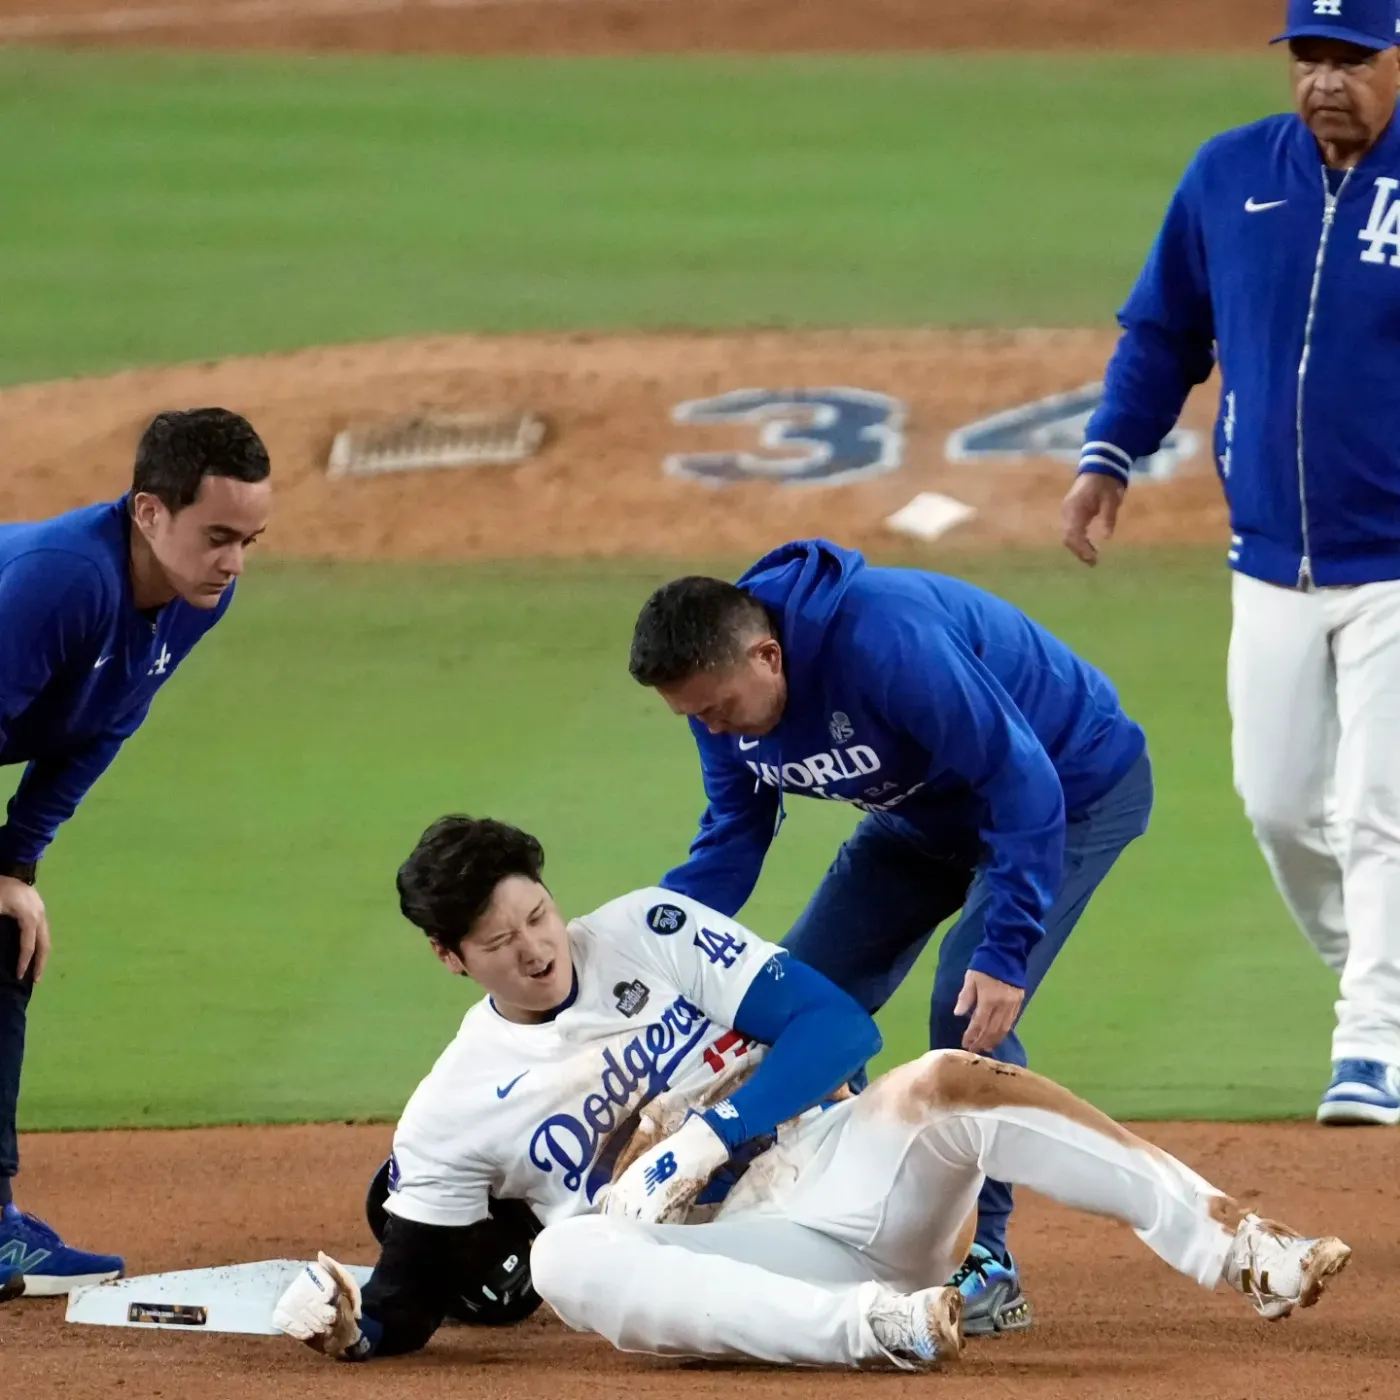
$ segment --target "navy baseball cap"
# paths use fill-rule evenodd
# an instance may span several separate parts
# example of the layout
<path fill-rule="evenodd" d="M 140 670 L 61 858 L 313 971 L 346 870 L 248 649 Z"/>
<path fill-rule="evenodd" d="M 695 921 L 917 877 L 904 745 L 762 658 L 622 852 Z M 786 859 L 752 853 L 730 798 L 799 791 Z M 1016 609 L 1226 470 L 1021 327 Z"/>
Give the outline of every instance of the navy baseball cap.
<path fill-rule="evenodd" d="M 1308 37 L 1328 38 L 1347 42 L 1376 52 L 1400 44 L 1400 11 L 1395 0 L 1289 0 L 1286 31 L 1270 42 L 1277 43 Z"/>

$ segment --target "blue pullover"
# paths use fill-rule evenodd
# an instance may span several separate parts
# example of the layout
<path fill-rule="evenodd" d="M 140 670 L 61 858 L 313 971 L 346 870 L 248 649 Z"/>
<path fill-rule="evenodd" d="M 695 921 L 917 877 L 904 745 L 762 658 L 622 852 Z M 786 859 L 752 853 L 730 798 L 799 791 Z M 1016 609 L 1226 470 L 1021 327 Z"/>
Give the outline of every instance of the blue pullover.
<path fill-rule="evenodd" d="M 0 525 L 0 765 L 28 764 L 0 831 L 0 862 L 22 864 L 36 861 L 146 716 L 153 698 L 198 641 L 225 614 L 235 588 L 231 584 L 213 610 L 197 609 L 179 598 L 151 612 L 135 607 L 130 574 L 130 521 L 127 497 L 34 523 Z"/>
<path fill-rule="evenodd" d="M 738 580 L 774 617 L 784 654 L 789 699 L 779 724 L 760 740 L 712 734 L 692 720 L 709 803 L 687 862 L 664 877 L 663 884 L 733 916 L 749 897 L 776 829 L 783 792 L 845 802 L 874 813 L 936 853 L 956 822 L 975 825 L 984 842 L 991 895 L 984 943 L 971 960 L 972 969 L 1024 986 L 1026 957 L 1043 933 L 1043 918 L 1061 882 L 1066 817 L 1104 797 L 1146 749 L 1143 731 L 1122 710 L 1111 682 L 1016 608 L 965 582 L 923 571 L 869 567 L 861 555 L 821 539 L 782 545 Z"/>

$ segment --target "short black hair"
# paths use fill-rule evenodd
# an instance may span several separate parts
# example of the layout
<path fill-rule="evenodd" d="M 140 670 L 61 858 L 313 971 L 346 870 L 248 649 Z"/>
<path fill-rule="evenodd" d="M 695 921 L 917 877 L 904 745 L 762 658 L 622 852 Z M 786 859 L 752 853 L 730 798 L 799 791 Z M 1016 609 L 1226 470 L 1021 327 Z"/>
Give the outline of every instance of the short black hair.
<path fill-rule="evenodd" d="M 648 688 L 680 682 L 704 672 L 718 670 L 738 661 L 748 640 L 758 633 L 777 633 L 769 613 L 762 603 L 731 582 L 703 576 L 688 576 L 674 580 L 655 591 L 645 603 L 635 623 L 628 668 L 634 680 Z"/>
<path fill-rule="evenodd" d="M 489 905 L 499 882 L 515 874 L 539 882 L 544 864 L 544 851 L 538 839 L 518 828 L 490 819 L 479 819 L 453 814 L 436 821 L 423 833 L 414 849 L 397 873 L 397 887 L 402 914 L 437 944 L 456 950 Z"/>
<path fill-rule="evenodd" d="M 148 424 L 137 447 L 131 492 L 155 495 L 174 514 L 194 503 L 207 476 L 221 476 L 252 483 L 261 482 L 271 474 L 268 450 L 247 419 L 232 411 L 217 407 L 161 412 Z"/>

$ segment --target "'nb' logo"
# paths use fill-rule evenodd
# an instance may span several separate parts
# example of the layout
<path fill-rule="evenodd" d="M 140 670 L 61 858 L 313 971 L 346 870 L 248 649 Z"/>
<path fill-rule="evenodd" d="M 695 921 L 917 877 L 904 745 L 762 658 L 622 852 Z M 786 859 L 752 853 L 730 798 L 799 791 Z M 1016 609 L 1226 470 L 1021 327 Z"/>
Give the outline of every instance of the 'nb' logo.
<path fill-rule="evenodd" d="M 1342 13 L 1342 0 L 1315 0 L 1314 7 L 1315 16 L 1340 17 Z"/>

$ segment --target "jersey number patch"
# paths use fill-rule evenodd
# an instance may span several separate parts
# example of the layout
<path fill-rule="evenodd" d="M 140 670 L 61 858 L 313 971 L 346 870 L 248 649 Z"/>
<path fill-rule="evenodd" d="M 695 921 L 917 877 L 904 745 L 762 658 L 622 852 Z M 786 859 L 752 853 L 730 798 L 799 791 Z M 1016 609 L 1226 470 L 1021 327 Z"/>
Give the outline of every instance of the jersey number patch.
<path fill-rule="evenodd" d="M 705 1050 L 703 1057 L 708 1067 L 718 1076 L 725 1068 L 725 1056 L 733 1051 L 733 1059 L 736 1063 L 749 1048 L 750 1042 L 739 1032 L 731 1029 L 716 1039 L 714 1043 Z M 716 1111 L 721 1111 L 717 1104 Z"/>
<path fill-rule="evenodd" d="M 746 943 L 737 941 L 732 934 L 716 932 L 702 927 L 693 940 L 693 945 L 704 953 L 712 964 L 727 969 L 732 969 L 738 958 L 746 949 Z"/>

